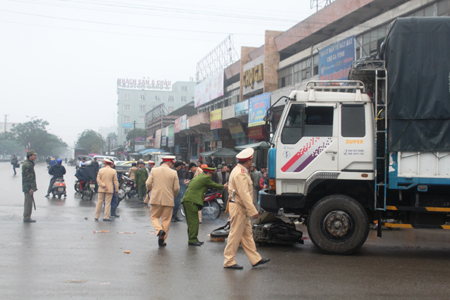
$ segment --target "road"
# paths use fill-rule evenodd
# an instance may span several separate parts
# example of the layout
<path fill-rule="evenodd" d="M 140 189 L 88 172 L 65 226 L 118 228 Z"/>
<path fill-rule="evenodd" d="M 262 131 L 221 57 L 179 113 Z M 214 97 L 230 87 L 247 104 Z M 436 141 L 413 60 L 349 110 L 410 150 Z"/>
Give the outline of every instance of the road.
<path fill-rule="evenodd" d="M 201 226 L 199 238 L 206 243 L 201 247 L 189 247 L 187 243 L 186 222 L 172 223 L 166 248 L 159 248 L 149 219 L 149 208 L 141 206 L 134 201 L 123 201 L 117 210 L 121 217 L 110 223 L 94 221 L 95 198 L 91 201 L 83 201 L 73 191 L 75 167 L 67 167 L 68 198 L 64 200 L 44 198 L 50 180 L 45 164 L 39 163 L 35 166 L 39 190 L 35 194 L 37 209 L 31 216 L 38 221 L 34 224 L 22 223 L 23 203 L 20 170 L 14 178 L 10 163 L 2 162 L 0 166 L 1 193 L 0 202 L 1 253 L 0 264 L 0 299 L 261 299 L 448 299 L 450 294 L 450 232 L 445 230 L 413 230 L 383 231 L 383 239 L 376 238 L 376 232 L 372 230 L 366 243 L 357 254 L 349 256 L 324 255 L 318 252 L 309 239 L 299 246 L 266 246 L 257 248 L 262 256 L 271 258 L 271 262 L 258 268 L 252 268 L 242 249 L 238 251 L 237 262 L 245 267 L 243 271 L 225 270 L 222 266 L 225 243 L 210 242 L 207 235 L 214 229 L 224 224 L 227 216 L 223 215 L 218 221 L 205 220 Z M 107 229 L 110 233 L 93 233 Z M 116 232 L 137 232 L 131 235 Z"/>

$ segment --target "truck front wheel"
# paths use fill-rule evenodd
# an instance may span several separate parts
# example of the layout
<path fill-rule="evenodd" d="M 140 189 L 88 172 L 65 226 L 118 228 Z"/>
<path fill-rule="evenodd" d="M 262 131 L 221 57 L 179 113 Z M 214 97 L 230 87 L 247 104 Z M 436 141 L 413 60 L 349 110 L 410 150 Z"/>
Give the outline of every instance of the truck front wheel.
<path fill-rule="evenodd" d="M 316 247 L 324 252 L 332 254 L 350 254 L 356 251 L 363 245 L 367 238 L 369 231 L 369 223 L 367 214 L 363 207 L 357 201 L 350 197 L 342 195 L 332 195 L 324 198 L 314 205 L 307 219 L 307 227 L 310 238 Z"/>

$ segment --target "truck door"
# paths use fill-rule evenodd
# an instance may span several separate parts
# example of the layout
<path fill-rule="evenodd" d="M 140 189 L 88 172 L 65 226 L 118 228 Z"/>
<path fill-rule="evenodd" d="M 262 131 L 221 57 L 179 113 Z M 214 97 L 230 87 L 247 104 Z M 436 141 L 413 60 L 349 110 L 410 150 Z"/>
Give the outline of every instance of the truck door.
<path fill-rule="evenodd" d="M 338 123 L 339 115 L 335 103 L 300 104 L 292 103 L 286 117 L 278 140 L 277 153 L 277 168 L 279 168 L 279 172 L 277 172 L 277 179 L 285 179 L 282 188 L 284 193 L 297 192 L 302 192 L 302 184 L 299 185 L 298 179 L 306 179 L 317 171 L 337 171 L 338 165 L 337 157 L 338 149 L 338 126 L 333 125 Z M 287 179 L 295 179 L 298 190 L 291 186 Z"/>

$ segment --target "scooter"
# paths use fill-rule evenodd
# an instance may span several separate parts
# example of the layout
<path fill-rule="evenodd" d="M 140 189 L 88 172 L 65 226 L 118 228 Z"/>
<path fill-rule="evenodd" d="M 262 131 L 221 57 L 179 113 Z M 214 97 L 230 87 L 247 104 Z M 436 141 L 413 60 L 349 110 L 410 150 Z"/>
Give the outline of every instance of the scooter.
<path fill-rule="evenodd" d="M 212 220 L 215 220 L 219 218 L 222 211 L 221 207 L 218 201 L 222 196 L 220 192 L 209 190 L 208 189 L 204 196 L 204 199 L 202 211 L 202 215 L 206 216 Z M 185 214 L 183 206 L 181 206 L 181 213 L 185 218 Z"/>
<path fill-rule="evenodd" d="M 253 236 L 255 243 L 262 244 L 286 244 L 290 245 L 297 244 L 304 244 L 304 241 L 302 237 L 302 232 L 296 229 L 295 223 L 279 218 L 268 212 L 263 212 L 260 216 L 254 223 L 252 226 Z M 211 237 L 224 238 L 228 237 L 230 228 L 230 223 L 231 219 L 230 217 L 225 225 L 216 229 L 211 232 Z"/>
<path fill-rule="evenodd" d="M 66 197 L 66 186 L 65 182 L 63 178 L 57 178 L 54 182 L 51 189 L 51 194 L 52 192 L 53 197 L 58 197 L 61 199 L 62 196 Z"/>
<path fill-rule="evenodd" d="M 130 199 L 136 196 L 138 193 L 137 189 L 134 186 L 134 181 L 125 175 L 122 175 L 119 181 L 119 189 L 118 196 L 119 202 L 126 198 L 127 197 Z"/>
<path fill-rule="evenodd" d="M 95 181 L 91 181 L 88 183 L 87 181 L 84 185 L 81 191 L 82 197 L 81 196 L 82 201 L 85 197 L 88 200 L 92 200 L 93 195 L 95 192 Z"/>

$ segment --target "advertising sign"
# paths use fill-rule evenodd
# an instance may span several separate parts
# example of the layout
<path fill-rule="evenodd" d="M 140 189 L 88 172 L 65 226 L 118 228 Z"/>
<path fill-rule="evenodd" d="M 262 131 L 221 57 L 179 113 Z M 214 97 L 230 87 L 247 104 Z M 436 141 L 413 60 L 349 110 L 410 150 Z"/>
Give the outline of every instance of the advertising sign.
<path fill-rule="evenodd" d="M 259 127 L 248 128 L 248 138 L 250 139 L 257 140 L 261 140 L 265 138 L 265 134 L 264 127 L 262 126 L 257 126 Z"/>
<path fill-rule="evenodd" d="M 264 55 L 261 56 L 249 62 L 243 66 L 243 70 L 241 84 L 243 88 L 243 94 L 245 95 L 258 90 L 263 89 L 264 83 Z"/>
<path fill-rule="evenodd" d="M 157 129 L 159 130 L 156 130 L 155 135 L 155 140 L 154 144 L 156 149 L 159 149 L 161 146 L 161 129 Z"/>
<path fill-rule="evenodd" d="M 347 80 L 349 72 L 351 68 L 352 63 L 355 59 L 355 42 L 354 35 L 338 42 L 328 46 L 324 48 L 319 51 L 319 80 Z"/>
<path fill-rule="evenodd" d="M 219 130 L 213 130 L 214 141 L 216 141 L 220 140 L 219 135 Z"/>
<path fill-rule="evenodd" d="M 248 113 L 248 100 L 246 100 L 235 104 L 235 115 L 236 117 L 249 114 Z"/>
<path fill-rule="evenodd" d="M 230 119 L 235 117 L 235 106 L 234 104 L 227 107 L 224 107 L 222 110 L 222 120 L 225 120 Z"/>
<path fill-rule="evenodd" d="M 133 124 L 131 123 L 122 123 L 122 127 L 125 128 L 132 128 L 133 126 Z"/>
<path fill-rule="evenodd" d="M 139 151 L 145 149 L 145 145 L 135 145 L 135 151 Z"/>
<path fill-rule="evenodd" d="M 176 133 L 180 132 L 180 118 L 177 118 L 175 121 L 174 128 L 174 132 Z"/>
<path fill-rule="evenodd" d="M 144 137 L 136 137 L 135 140 L 135 142 L 145 142 L 146 140 L 146 138 Z"/>
<path fill-rule="evenodd" d="M 168 128 L 168 147 L 174 147 L 174 125 L 170 125 Z"/>
<path fill-rule="evenodd" d="M 233 139 L 244 138 L 245 136 L 245 134 L 242 128 L 241 124 L 239 124 L 235 126 L 230 126 L 230 128 L 229 128 L 232 138 Z"/>
<path fill-rule="evenodd" d="M 218 73 L 206 79 L 194 87 L 194 91 L 195 95 L 194 102 L 195 108 L 209 102 L 219 97 L 223 96 L 224 90 L 223 70 Z"/>
<path fill-rule="evenodd" d="M 222 128 L 222 109 L 217 109 L 215 110 L 210 112 L 210 129 L 212 130 Z"/>
<path fill-rule="evenodd" d="M 209 132 L 203 135 L 203 142 L 207 142 L 214 141 L 214 135 L 212 131 Z"/>
<path fill-rule="evenodd" d="M 252 127 L 262 125 L 266 124 L 265 123 L 264 118 L 266 114 L 267 109 L 270 107 L 270 92 L 268 92 L 249 99 L 249 104 L 248 123 L 248 127 Z"/>
<path fill-rule="evenodd" d="M 180 131 L 188 129 L 186 128 L 187 116 L 187 115 L 184 115 L 180 117 L 180 129 L 179 129 Z"/>

